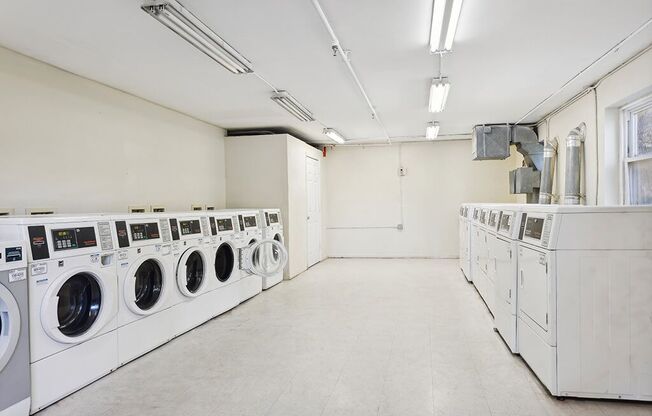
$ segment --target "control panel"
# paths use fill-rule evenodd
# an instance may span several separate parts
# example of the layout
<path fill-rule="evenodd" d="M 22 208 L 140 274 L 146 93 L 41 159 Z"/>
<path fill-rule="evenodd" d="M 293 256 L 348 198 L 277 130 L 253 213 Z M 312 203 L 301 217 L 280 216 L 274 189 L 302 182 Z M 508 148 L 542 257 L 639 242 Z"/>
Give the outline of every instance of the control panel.
<path fill-rule="evenodd" d="M 200 221 L 197 218 L 192 220 L 179 220 L 179 227 L 182 235 L 186 236 L 184 235 L 201 234 L 202 233 Z"/>
<path fill-rule="evenodd" d="M 217 221 L 217 227 L 219 232 L 232 231 L 233 231 L 233 222 L 231 218 L 218 218 Z"/>
<path fill-rule="evenodd" d="M 279 214 L 277 213 L 269 213 L 269 223 L 272 224 L 278 224 L 279 222 Z"/>
<path fill-rule="evenodd" d="M 160 235 L 158 223 L 154 222 L 149 223 L 134 223 L 130 224 L 131 238 L 133 242 L 139 241 L 155 239 L 159 239 Z"/>
<path fill-rule="evenodd" d="M 97 246 L 97 241 L 94 227 L 82 227 L 76 228 L 55 229 L 51 230 L 54 251 L 93 247 Z"/>

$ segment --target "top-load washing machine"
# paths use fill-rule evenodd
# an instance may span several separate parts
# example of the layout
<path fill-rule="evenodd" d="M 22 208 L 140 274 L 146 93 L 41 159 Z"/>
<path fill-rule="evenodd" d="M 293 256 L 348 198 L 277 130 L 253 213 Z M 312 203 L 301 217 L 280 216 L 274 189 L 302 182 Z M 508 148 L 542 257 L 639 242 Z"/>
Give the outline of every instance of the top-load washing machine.
<path fill-rule="evenodd" d="M 518 267 L 518 351 L 552 395 L 652 401 L 652 253 L 652 207 L 605 207 L 524 205 L 519 232 Z"/>
<path fill-rule="evenodd" d="M 28 416 L 30 409 L 30 387 L 28 298 L 27 277 L 26 246 L 24 242 L 0 242 L 0 416 Z"/>
<path fill-rule="evenodd" d="M 497 330 L 513 354 L 518 352 L 517 339 L 517 312 L 518 292 L 517 288 L 518 272 L 518 235 L 520 227 L 521 213 L 521 205 L 507 205 L 501 207 L 496 236 L 492 243 L 491 254 L 494 266 L 495 284 L 494 323 Z"/>
<path fill-rule="evenodd" d="M 119 297 L 118 310 L 118 356 L 121 365 L 134 359 L 169 341 L 174 335 L 172 311 L 171 306 L 175 303 L 173 294 L 177 289 L 171 245 L 171 234 L 168 220 L 145 214 L 125 214 L 111 217 L 111 223 L 115 230 L 118 247 L 116 253 Z"/>
<path fill-rule="evenodd" d="M 38 216 L 34 217 L 13 217 L 0 220 L 0 239 L 28 240 L 28 279 L 30 338 L 30 354 L 32 389 L 31 411 L 35 412 L 77 390 L 117 368 L 118 364 L 117 317 L 118 297 L 114 240 L 108 218 L 100 216 Z"/>
<path fill-rule="evenodd" d="M 219 212 L 207 212 L 211 234 L 211 245 L 210 249 L 213 271 L 209 287 L 209 293 L 205 295 L 212 299 L 213 309 L 213 315 L 216 316 L 234 308 L 240 303 L 240 289 L 239 282 L 241 275 L 239 264 L 239 250 L 236 238 L 237 216 L 233 213 Z"/>
<path fill-rule="evenodd" d="M 262 222 L 262 235 L 264 240 L 276 240 L 281 246 L 285 247 L 284 240 L 282 220 L 280 209 L 262 209 L 260 212 L 260 218 Z M 267 261 L 272 262 L 280 263 L 284 261 L 287 262 L 287 255 L 281 252 L 281 249 L 277 246 L 270 246 L 266 253 Z M 271 276 L 263 276 L 263 280 L 262 285 L 264 291 L 279 283 L 283 280 L 283 268 L 279 272 Z"/>
<path fill-rule="evenodd" d="M 164 213 L 169 220 L 172 242 L 173 264 L 177 290 L 172 293 L 174 335 L 179 335 L 192 329 L 214 317 L 214 306 L 208 296 L 203 296 L 210 291 L 213 274 L 211 265 L 212 259 L 209 221 L 207 215 L 202 212 L 188 212 L 186 213 Z"/>

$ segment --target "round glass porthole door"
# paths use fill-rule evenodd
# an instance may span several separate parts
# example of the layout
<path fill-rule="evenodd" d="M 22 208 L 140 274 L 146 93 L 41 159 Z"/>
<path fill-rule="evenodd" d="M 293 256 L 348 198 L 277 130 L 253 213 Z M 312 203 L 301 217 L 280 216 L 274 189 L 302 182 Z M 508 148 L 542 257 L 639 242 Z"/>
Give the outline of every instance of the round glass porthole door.
<path fill-rule="evenodd" d="M 82 335 L 88 331 L 98 319 L 102 304 L 102 294 L 101 289 L 96 277 L 89 273 L 82 272 L 73 275 L 67 279 L 59 289 L 57 296 L 58 300 L 57 307 L 58 328 L 61 333 L 68 337 L 77 337 Z"/>
<path fill-rule="evenodd" d="M 270 247 L 271 251 L 270 253 L 273 258 L 274 261 L 280 261 L 281 257 L 281 255 L 280 251 L 277 246 Z M 273 239 L 283 245 L 283 240 L 282 236 L 278 233 L 276 233 Z"/>
<path fill-rule="evenodd" d="M 227 243 L 222 243 L 216 251 L 215 256 L 215 261 L 214 265 L 217 278 L 220 282 L 226 282 L 230 277 L 234 269 L 235 261 L 235 257 L 233 248 Z"/>
<path fill-rule="evenodd" d="M 183 255 L 180 260 L 177 278 L 179 288 L 184 295 L 191 297 L 195 297 L 199 295 L 205 283 L 205 264 L 206 264 L 204 256 L 199 249 L 188 249 Z"/>
<path fill-rule="evenodd" d="M 287 251 L 281 243 L 275 240 L 265 240 L 256 243 L 247 250 L 245 257 L 245 268 L 250 272 L 257 275 L 265 277 L 270 277 L 282 272 L 287 263 L 288 257 Z M 276 253 L 276 258 L 273 253 Z"/>
<path fill-rule="evenodd" d="M 133 277 L 133 287 L 130 289 L 133 290 L 133 304 L 137 307 L 139 311 L 151 311 L 161 298 L 164 281 L 162 268 L 156 260 L 152 259 L 147 259 L 140 264 L 136 270 Z"/>
<path fill-rule="evenodd" d="M 20 333 L 20 315 L 18 306 L 13 296 L 6 287 L 0 284 L 0 372 L 4 369 L 15 350 Z"/>

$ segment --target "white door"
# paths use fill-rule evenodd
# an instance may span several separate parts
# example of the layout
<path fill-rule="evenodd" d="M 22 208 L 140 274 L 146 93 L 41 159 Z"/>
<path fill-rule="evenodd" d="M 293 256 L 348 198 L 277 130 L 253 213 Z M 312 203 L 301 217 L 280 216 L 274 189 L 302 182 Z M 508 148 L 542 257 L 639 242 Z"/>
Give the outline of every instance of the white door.
<path fill-rule="evenodd" d="M 310 157 L 306 157 L 306 179 L 307 201 L 307 268 L 320 261 L 321 229 L 321 212 L 320 189 L 320 162 Z"/>

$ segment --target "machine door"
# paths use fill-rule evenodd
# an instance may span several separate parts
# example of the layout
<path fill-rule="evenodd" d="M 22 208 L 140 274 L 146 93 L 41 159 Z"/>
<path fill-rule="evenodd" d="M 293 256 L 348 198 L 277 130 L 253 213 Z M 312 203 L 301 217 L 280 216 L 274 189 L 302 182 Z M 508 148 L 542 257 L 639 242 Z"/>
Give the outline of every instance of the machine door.
<path fill-rule="evenodd" d="M 100 275 L 88 270 L 80 270 L 63 276 L 56 281 L 47 291 L 42 305 L 41 316 L 42 325 L 47 334 L 57 341 L 65 343 L 77 343 L 85 341 L 94 336 L 102 327 L 102 315 L 109 312 L 104 310 L 104 304 L 109 304 Z"/>
<path fill-rule="evenodd" d="M 147 258 L 136 263 L 130 270 L 125 282 L 124 289 L 125 302 L 130 310 L 135 313 L 141 315 L 148 315 L 157 311 L 162 304 L 165 277 L 162 266 L 159 261 L 153 258 Z"/>
<path fill-rule="evenodd" d="M 511 242 L 500 238 L 496 238 L 494 249 L 495 263 L 495 274 L 496 302 L 506 303 L 508 305 L 515 305 L 516 297 L 516 289 L 517 271 L 515 266 L 517 254 L 512 252 L 511 246 Z"/>
<path fill-rule="evenodd" d="M 177 270 L 177 281 L 179 289 L 186 297 L 196 297 L 200 295 L 207 284 L 206 273 L 206 268 L 207 262 L 204 254 L 199 247 L 195 247 L 187 249 L 180 258 Z"/>
<path fill-rule="evenodd" d="M 283 272 L 288 260 L 288 256 L 287 251 L 281 242 L 274 239 L 269 239 L 251 243 L 247 248 L 241 250 L 241 255 L 242 269 L 249 273 L 264 277 L 271 277 Z"/>
<path fill-rule="evenodd" d="M 228 243 L 223 243 L 216 249 L 214 267 L 217 279 L 221 282 L 227 282 L 232 275 L 235 268 L 235 255 L 233 247 Z"/>
<path fill-rule="evenodd" d="M 548 332 L 549 328 L 549 310 L 550 288 L 548 272 L 548 255 L 547 253 L 521 246 L 519 249 L 519 274 L 518 293 L 519 299 L 518 303 L 519 311 L 519 315 L 529 318 L 528 320 L 539 326 L 543 331 Z"/>
<path fill-rule="evenodd" d="M 19 339 L 20 334 L 21 320 L 20 313 L 17 302 L 9 290 L 0 283 L 0 373 L 4 369 L 14 352 Z"/>

